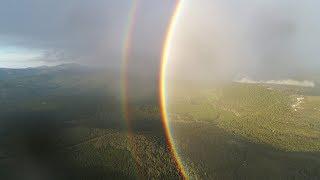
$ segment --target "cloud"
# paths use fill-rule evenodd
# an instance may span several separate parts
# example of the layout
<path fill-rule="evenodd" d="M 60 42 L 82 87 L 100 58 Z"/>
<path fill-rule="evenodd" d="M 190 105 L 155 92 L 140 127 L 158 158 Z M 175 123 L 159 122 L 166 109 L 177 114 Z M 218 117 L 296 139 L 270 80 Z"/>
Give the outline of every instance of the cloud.
<path fill-rule="evenodd" d="M 232 81 L 234 76 L 238 74 L 247 74 L 258 79 L 284 79 L 293 77 L 295 75 L 301 75 L 317 72 L 320 67 L 320 54 L 317 43 L 320 42 L 320 25 L 318 22 L 320 15 L 318 9 L 320 2 L 309 0 L 304 1 L 290 0 L 258 0 L 254 1 L 250 0 L 199 0 L 195 1 L 182 1 L 181 11 L 176 24 L 170 51 L 169 69 L 174 75 L 191 79 L 205 79 L 214 80 L 218 79 Z"/>
<path fill-rule="evenodd" d="M 139 2 L 139 10 L 135 19 L 135 28 L 133 32 L 133 56 L 138 57 L 144 56 L 144 61 L 154 61 L 155 57 L 159 56 L 164 32 L 166 28 L 166 24 L 171 12 L 174 2 L 169 1 L 143 0 L 138 1 L 126 0 L 89 0 L 26 0 L 2 0 L 0 8 L 0 48 L 9 46 L 13 47 L 29 49 L 33 52 L 38 51 L 44 52 L 41 61 L 74 61 L 94 64 L 115 65 L 119 65 L 121 61 L 125 37 L 127 36 L 129 15 L 134 2 Z"/>
<path fill-rule="evenodd" d="M 281 80 L 273 80 L 259 81 L 253 80 L 249 78 L 243 77 L 243 78 L 235 80 L 233 81 L 236 82 L 240 83 L 255 84 L 269 84 L 286 85 L 296 86 L 307 87 L 315 87 L 315 83 L 312 81 L 307 80 L 301 81 L 291 79 Z"/>

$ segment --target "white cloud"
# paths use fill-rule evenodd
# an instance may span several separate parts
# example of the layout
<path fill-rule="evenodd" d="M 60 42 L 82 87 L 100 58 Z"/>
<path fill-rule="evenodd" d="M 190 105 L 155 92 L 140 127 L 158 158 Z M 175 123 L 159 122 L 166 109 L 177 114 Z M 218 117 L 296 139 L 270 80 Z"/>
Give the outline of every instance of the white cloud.
<path fill-rule="evenodd" d="M 295 86 L 308 87 L 314 87 L 315 85 L 316 84 L 312 81 L 308 80 L 300 81 L 291 79 L 281 80 L 274 80 L 258 81 L 250 79 L 251 78 L 243 77 L 245 78 L 238 79 L 233 82 L 236 82 L 240 83 L 257 84 L 270 84 L 287 85 Z"/>

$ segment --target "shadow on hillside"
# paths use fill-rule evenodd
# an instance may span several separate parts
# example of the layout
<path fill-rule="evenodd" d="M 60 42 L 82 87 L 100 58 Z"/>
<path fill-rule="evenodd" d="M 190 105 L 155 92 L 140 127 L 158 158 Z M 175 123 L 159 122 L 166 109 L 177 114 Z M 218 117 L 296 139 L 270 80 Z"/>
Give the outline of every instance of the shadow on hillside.
<path fill-rule="evenodd" d="M 56 119 L 55 114 L 45 113 L 33 113 L 12 115 L 9 122 L 1 121 L 0 153 L 0 179 L 42 179 L 46 180 L 63 179 L 103 179 L 110 178 L 131 179 L 135 176 L 131 177 L 121 172 L 103 167 L 91 167 L 85 168 L 77 165 L 76 162 L 69 160 L 69 154 L 64 152 L 61 142 L 61 138 L 63 138 L 63 129 L 70 127 L 70 124 L 67 125 Z"/>

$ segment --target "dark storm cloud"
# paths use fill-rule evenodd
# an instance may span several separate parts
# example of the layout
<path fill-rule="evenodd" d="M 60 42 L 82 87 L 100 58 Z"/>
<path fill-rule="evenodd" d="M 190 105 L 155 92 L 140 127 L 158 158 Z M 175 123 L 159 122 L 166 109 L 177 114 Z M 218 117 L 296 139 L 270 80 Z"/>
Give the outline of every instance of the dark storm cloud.
<path fill-rule="evenodd" d="M 42 60 L 49 61 L 76 61 L 90 63 L 118 64 L 121 57 L 123 43 L 127 30 L 128 20 L 128 16 L 135 1 L 131 0 L 59 0 L 5 0 L 1 1 L 0 12 L 0 46 L 13 46 L 39 50 L 45 52 Z M 139 3 L 139 10 L 136 19 L 136 28 L 134 32 L 134 47 L 136 56 L 142 56 L 141 53 L 144 53 L 145 57 L 152 56 L 157 56 L 160 50 L 163 38 L 163 34 L 170 12 L 173 1 L 140 0 Z"/>

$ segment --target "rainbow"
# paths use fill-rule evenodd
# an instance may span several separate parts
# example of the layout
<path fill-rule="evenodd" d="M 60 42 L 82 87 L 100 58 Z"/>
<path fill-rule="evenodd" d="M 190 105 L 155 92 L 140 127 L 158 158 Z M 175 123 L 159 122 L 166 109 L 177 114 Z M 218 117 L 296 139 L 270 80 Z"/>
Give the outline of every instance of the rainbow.
<path fill-rule="evenodd" d="M 135 27 L 136 18 L 138 10 L 139 4 L 139 0 L 132 0 L 132 3 L 131 8 L 128 14 L 128 19 L 127 17 L 128 24 L 126 28 L 125 36 L 123 44 L 122 59 L 121 68 L 122 66 L 121 73 L 121 91 L 123 106 L 123 113 L 125 121 L 126 119 L 127 128 L 130 136 L 130 132 L 130 113 L 128 99 L 128 87 L 128 69 L 129 63 L 132 47 L 132 40 Z"/>
<path fill-rule="evenodd" d="M 160 79 L 159 83 L 160 93 L 159 97 L 160 99 L 160 105 L 162 118 L 162 122 L 164 129 L 168 146 L 174 158 L 177 167 L 181 174 L 183 179 L 188 179 L 187 174 L 183 165 L 181 159 L 178 154 L 172 136 L 171 130 L 169 124 L 169 119 L 167 111 L 166 88 L 166 76 L 168 57 L 171 47 L 170 47 L 172 39 L 175 29 L 176 22 L 178 18 L 181 7 L 181 0 L 175 0 L 176 2 L 175 7 L 170 20 L 164 42 L 162 56 L 161 60 L 160 75 Z M 130 153 L 135 157 L 136 154 L 134 149 L 133 134 L 131 129 L 130 114 L 130 109 L 128 99 L 129 98 L 128 94 L 129 90 L 128 79 L 128 69 L 129 63 L 132 47 L 132 38 L 135 27 L 136 18 L 139 6 L 139 0 L 132 0 L 132 5 L 130 11 L 128 15 L 128 26 L 127 24 L 123 45 L 121 69 L 121 90 L 123 110 L 124 119 L 125 119 L 127 127 L 129 142 L 129 146 L 134 151 Z"/>
<path fill-rule="evenodd" d="M 128 14 L 127 23 L 124 39 L 122 52 L 121 73 L 121 83 L 120 87 L 121 91 L 122 109 L 123 118 L 126 122 L 127 138 L 127 144 L 131 151 L 130 152 L 134 158 L 135 160 L 136 167 L 138 167 L 137 157 L 136 147 L 135 145 L 133 133 L 131 127 L 130 115 L 129 96 L 129 83 L 128 78 L 129 76 L 128 71 L 129 67 L 129 63 L 132 52 L 132 41 L 135 28 L 136 19 L 139 6 L 140 2 L 139 0 L 132 0 L 132 2 L 130 10 Z M 138 172 L 138 176 L 140 176 L 140 172 Z"/>
<path fill-rule="evenodd" d="M 176 164 L 184 179 L 188 179 L 188 177 L 180 157 L 178 153 L 173 139 L 169 122 L 169 118 L 167 108 L 166 85 L 167 83 L 166 79 L 167 79 L 166 75 L 167 69 L 167 64 L 169 60 L 169 56 L 171 48 L 171 44 L 172 40 L 175 30 L 177 20 L 179 17 L 182 5 L 182 0 L 177 0 L 177 2 L 172 16 L 169 24 L 166 36 L 164 43 L 161 61 L 160 74 L 160 79 L 159 83 L 160 93 L 159 98 L 160 96 L 160 103 L 162 118 L 162 123 L 165 130 L 168 145 L 175 159 Z"/>

